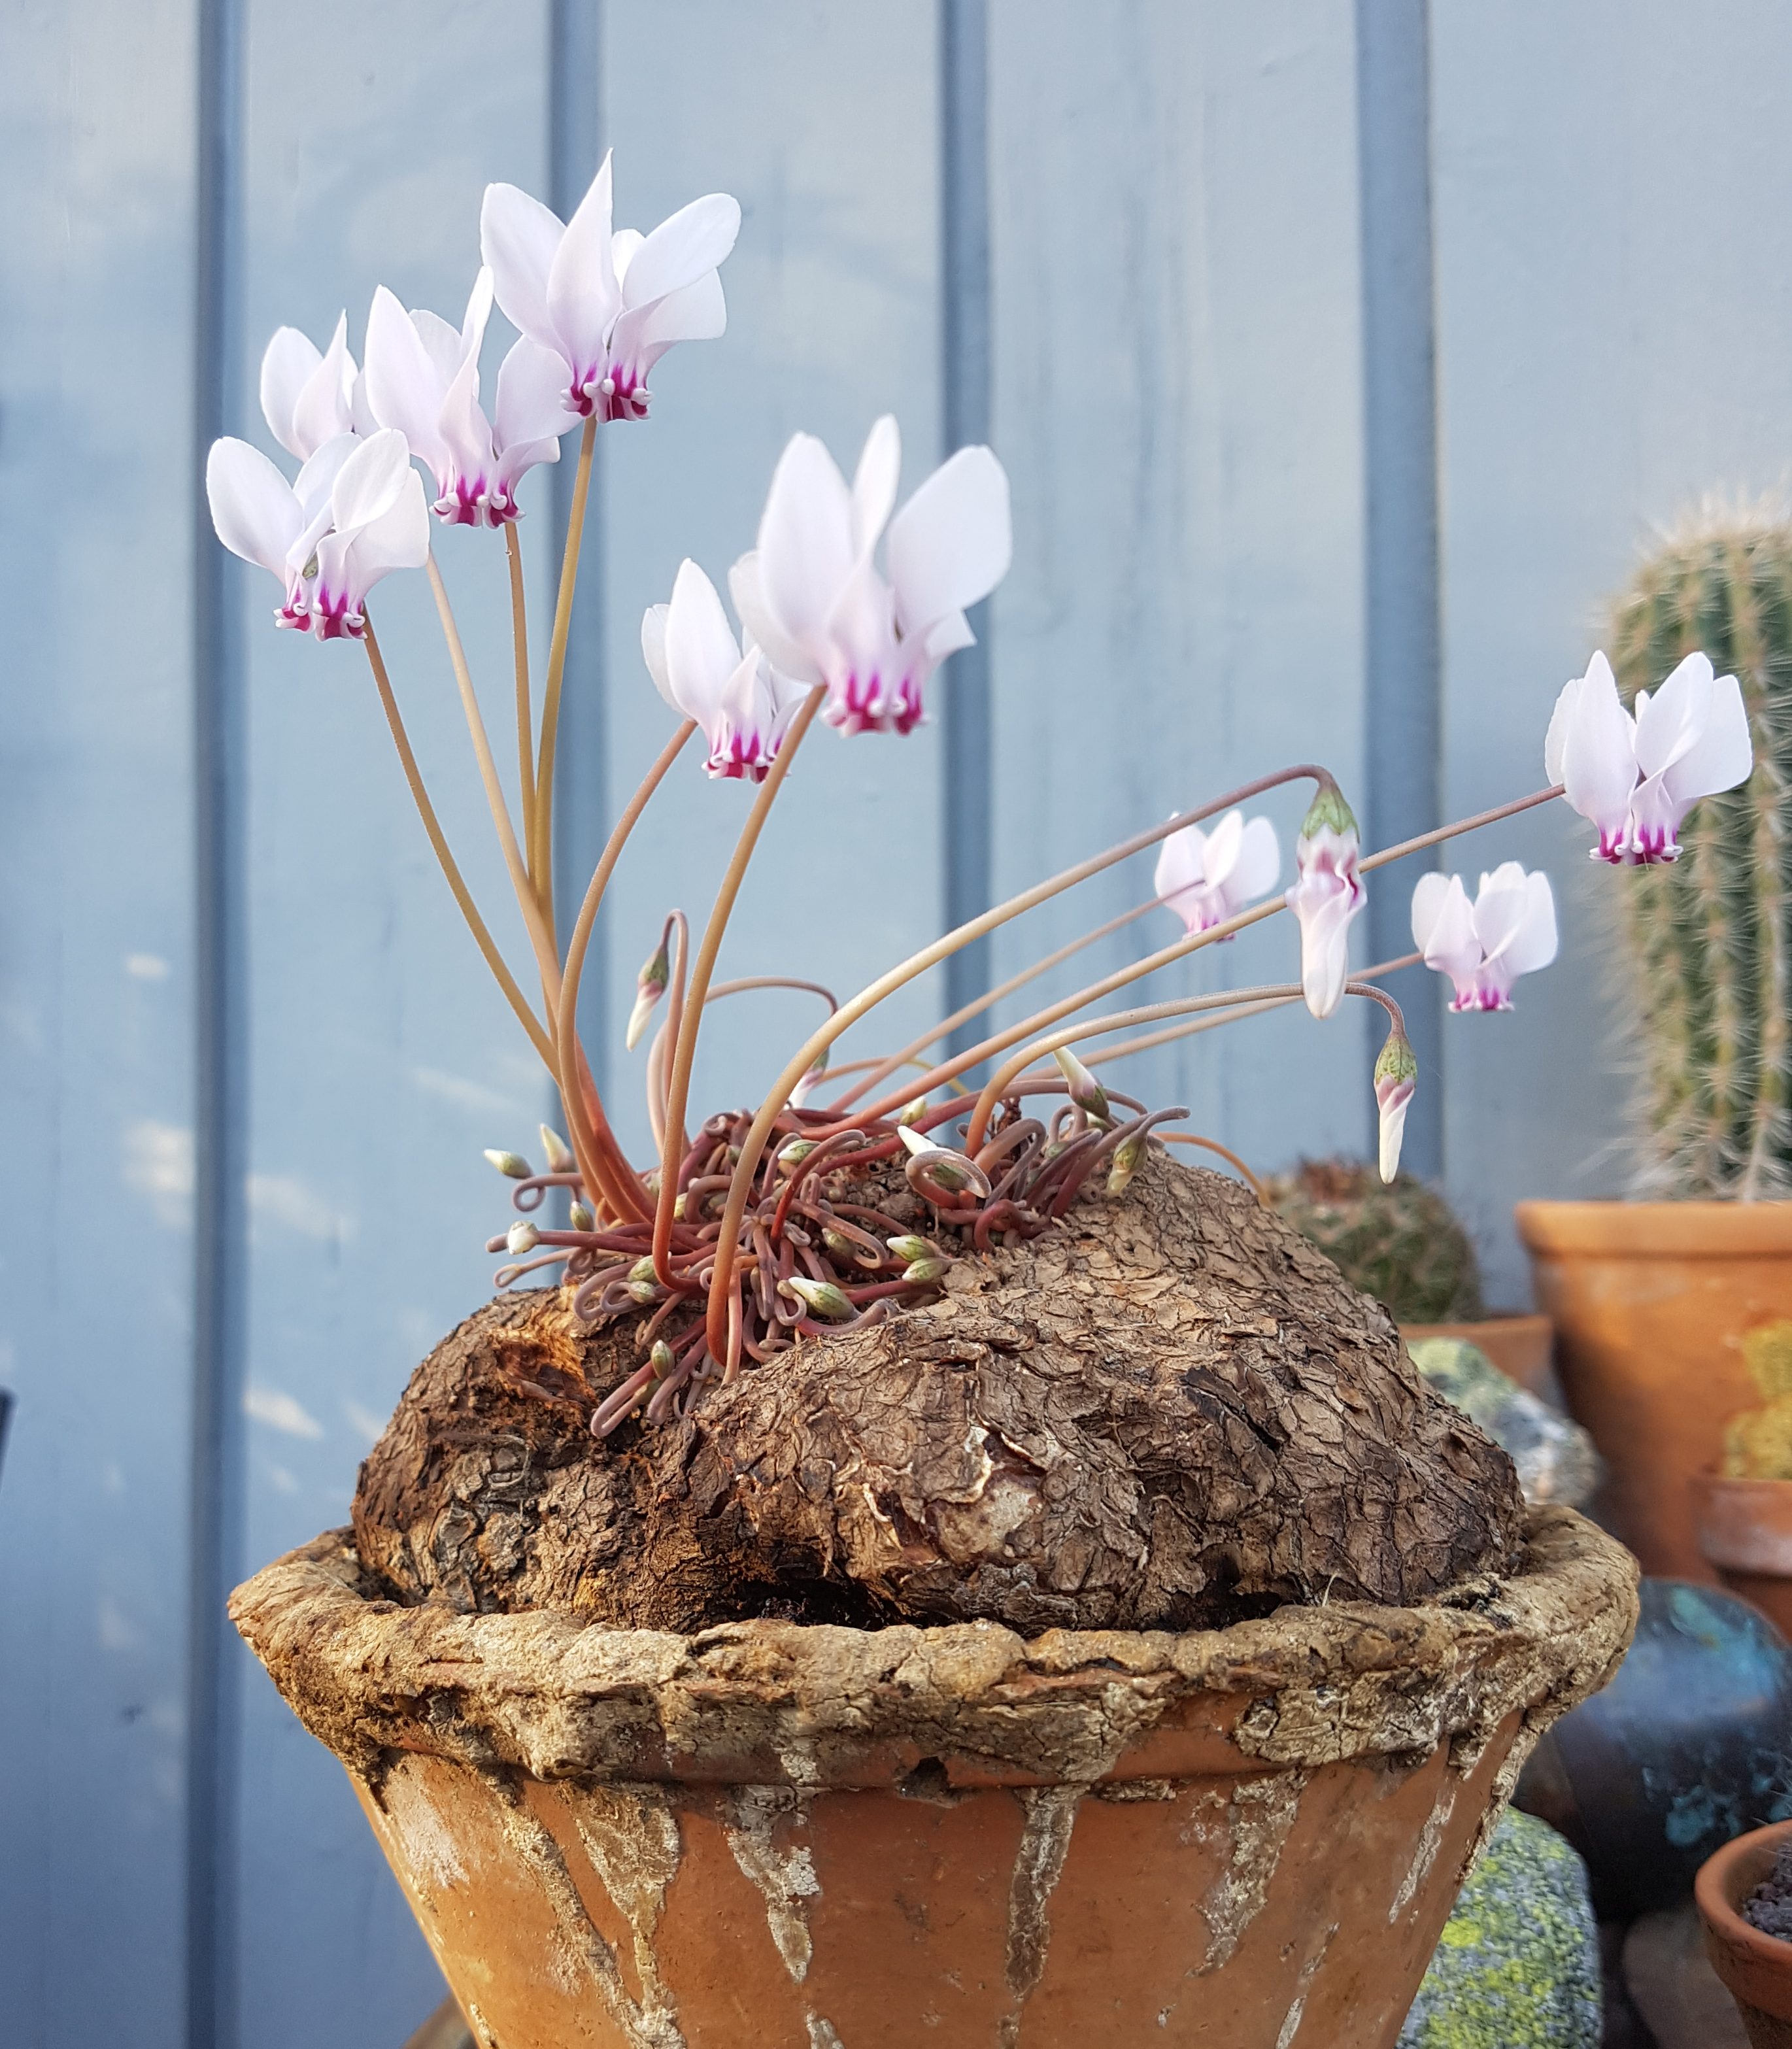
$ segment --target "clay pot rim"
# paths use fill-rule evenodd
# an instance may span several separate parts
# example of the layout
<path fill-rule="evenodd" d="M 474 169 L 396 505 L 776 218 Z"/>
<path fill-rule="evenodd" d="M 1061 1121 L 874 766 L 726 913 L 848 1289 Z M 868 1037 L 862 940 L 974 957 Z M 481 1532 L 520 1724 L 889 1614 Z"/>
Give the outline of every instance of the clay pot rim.
<path fill-rule="evenodd" d="M 1694 1880 L 1694 1898 L 1705 1929 L 1707 1949 L 1713 1965 L 1733 1996 L 1778 2019 L 1792 2019 L 1792 1942 L 1767 1934 L 1747 1921 L 1738 1910 L 1742 1898 L 1766 1876 L 1780 1846 L 1792 1836 L 1792 1820 L 1771 1824 L 1736 1838 L 1715 1852 L 1700 1868 Z"/>
<path fill-rule="evenodd" d="M 1639 1201 L 1612 1200 L 1526 1200 L 1514 1205 L 1518 1233 L 1528 1251 L 1538 1255 L 1593 1254 L 1605 1258 L 1725 1258 L 1792 1253 L 1792 1199 L 1745 1202 L 1732 1200 Z"/>
<path fill-rule="evenodd" d="M 1478 1575 L 1413 1608 L 1341 1603 L 1285 1608 L 1226 1628 L 1185 1633 L 1051 1631 L 1029 1641 L 996 1623 L 861 1630 L 749 1620 L 691 1635 L 601 1628 L 558 1612 L 462 1615 L 430 1606 L 405 1608 L 369 1592 L 346 1531 L 331 1532 L 266 1568 L 232 1595 L 231 1618 L 306 1725 L 345 1759 L 396 1749 L 523 1767 L 539 1778 L 708 1779 L 813 1785 L 897 1783 L 923 1759 L 964 1759 L 1016 1784 L 1141 1775 L 1140 1745 L 1157 1729 L 1200 1728 L 1176 1750 L 1190 1773 L 1258 1759 L 1264 1769 L 1427 1752 L 1444 1740 L 1484 1741 L 1514 1713 L 1553 1717 L 1603 1684 L 1635 1630 L 1638 1567 L 1624 1547 L 1570 1509 L 1531 1511 L 1519 1562 L 1510 1576 Z"/>

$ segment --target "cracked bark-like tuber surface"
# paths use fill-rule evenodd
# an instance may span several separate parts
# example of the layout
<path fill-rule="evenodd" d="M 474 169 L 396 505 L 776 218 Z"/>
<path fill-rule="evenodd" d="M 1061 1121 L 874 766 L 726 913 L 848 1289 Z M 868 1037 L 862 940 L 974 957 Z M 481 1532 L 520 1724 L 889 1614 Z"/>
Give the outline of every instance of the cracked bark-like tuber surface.
<path fill-rule="evenodd" d="M 861 1625 L 992 1619 L 1016 1630 L 1210 1628 L 1294 1603 L 1355 1600 L 1408 1606 L 1477 1571 L 1502 1571 L 1517 1553 L 1524 1509 L 1510 1460 L 1411 1368 L 1387 1314 L 1235 1182 L 1153 1155 L 1123 1198 L 1085 1197 L 1058 1228 L 1024 1245 L 954 1263 L 941 1296 L 874 1326 L 804 1340 L 656 1430 L 630 1425 L 599 1444 L 585 1427 L 591 1407 L 636 1365 L 633 1324 L 583 1332 L 555 1289 L 499 1298 L 476 1313 L 422 1363 L 363 1471 L 353 1516 L 360 1563 L 397 1600 L 472 1612 L 554 1610 L 604 1625 L 689 1632 L 750 1615 Z"/>

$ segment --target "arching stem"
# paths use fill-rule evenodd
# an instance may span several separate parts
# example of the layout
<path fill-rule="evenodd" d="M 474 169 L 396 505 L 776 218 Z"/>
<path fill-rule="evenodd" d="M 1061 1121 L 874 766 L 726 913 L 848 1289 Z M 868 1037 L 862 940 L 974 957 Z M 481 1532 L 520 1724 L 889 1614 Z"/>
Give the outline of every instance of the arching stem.
<path fill-rule="evenodd" d="M 593 414 L 585 423 L 573 488 L 544 687 L 544 700 L 535 778 L 534 830 L 530 845 L 529 870 L 550 929 L 554 923 L 551 858 L 554 764 L 562 686 L 598 421 Z"/>

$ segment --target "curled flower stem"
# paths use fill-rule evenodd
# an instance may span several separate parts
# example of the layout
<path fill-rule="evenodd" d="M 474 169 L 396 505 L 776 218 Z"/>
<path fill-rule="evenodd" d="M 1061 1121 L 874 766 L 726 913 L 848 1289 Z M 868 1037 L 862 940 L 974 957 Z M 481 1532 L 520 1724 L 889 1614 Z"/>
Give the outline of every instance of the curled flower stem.
<path fill-rule="evenodd" d="M 526 850 L 533 843 L 534 815 L 534 741 L 528 655 L 526 598 L 523 558 L 517 523 L 513 519 L 504 523 L 511 593 L 519 767 L 523 844 Z"/>
<path fill-rule="evenodd" d="M 597 420 L 595 413 L 585 420 L 573 484 L 550 640 L 535 779 L 534 831 L 530 846 L 530 872 L 547 923 L 553 925 L 552 822 L 555 752 L 562 685 L 594 449 Z"/>
<path fill-rule="evenodd" d="M 496 982 L 550 1075 L 558 1074 L 553 1041 L 524 997 L 478 910 L 450 850 L 420 773 L 369 616 L 361 636 L 380 700 L 410 792 L 432 848 L 456 902 Z"/>
<path fill-rule="evenodd" d="M 783 738 L 769 772 L 761 783 L 720 887 L 694 964 L 686 1016 L 674 1048 L 667 1105 L 667 1133 L 655 1221 L 654 1255 L 655 1271 L 665 1282 L 678 1162 L 674 1141 L 683 1128 L 698 1032 L 717 954 L 748 865 L 768 816 L 810 725 L 827 694 L 824 684 L 810 690 Z M 735 1246 L 744 1207 L 744 1187 L 741 1209 L 725 1222 L 718 1259 L 717 1289 L 712 1293 L 712 1308 L 724 1311 L 712 1324 L 710 1348 L 718 1357 L 725 1355 L 728 1343 L 724 1306 L 717 1297 L 729 1294 Z M 789 1092 L 787 1089 L 764 1122 L 767 1132 Z"/>
<path fill-rule="evenodd" d="M 621 853 L 647 805 L 697 727 L 695 721 L 687 719 L 677 729 L 636 790 L 611 833 L 588 886 L 569 943 L 555 1023 L 558 1044 L 577 1048 L 577 1005 L 584 966 L 597 915 Z M 645 1219 L 652 1214 L 639 1178 L 610 1133 L 594 1088 L 587 1099 L 581 1085 L 576 1102 L 562 1092 L 569 1126 L 582 1132 L 589 1151 L 603 1153 L 610 1176 L 599 1187 L 618 1215 Z"/>

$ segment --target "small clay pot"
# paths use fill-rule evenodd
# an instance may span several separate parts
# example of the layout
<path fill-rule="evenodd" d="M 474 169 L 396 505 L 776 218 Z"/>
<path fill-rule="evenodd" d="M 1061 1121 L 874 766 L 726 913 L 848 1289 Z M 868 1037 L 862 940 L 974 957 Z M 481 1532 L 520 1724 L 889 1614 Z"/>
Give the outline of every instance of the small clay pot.
<path fill-rule="evenodd" d="M 1689 1481 L 1721 1458 L 1726 1421 L 1759 1400 L 1741 1355 L 1742 1338 L 1756 1327 L 1792 1317 L 1792 1202 L 1523 1202 L 1516 1206 L 1518 1231 L 1531 1258 L 1538 1302 L 1555 1326 L 1557 1368 L 1571 1413 L 1590 1431 L 1607 1468 L 1594 1510 L 1637 1555 L 1649 1574 L 1716 1583 L 1701 1548 Z"/>
<path fill-rule="evenodd" d="M 1792 1821 L 1755 1830 L 1727 1844 L 1705 1862 L 1695 1880 L 1695 1895 L 1711 1962 L 1739 2008 L 1751 2049 L 1792 2049 L 1792 1943 L 1767 1934 L 1744 1920 L 1740 1910 L 1744 1899 L 1769 1875 L 1781 1847 L 1792 1837 Z"/>
<path fill-rule="evenodd" d="M 1755 1604 L 1792 1639 L 1792 1480 L 1731 1478 L 1711 1471 L 1695 1476 L 1693 1483 L 1701 1550 L 1728 1589 Z"/>
<path fill-rule="evenodd" d="M 1553 1327 L 1548 1316 L 1534 1314 L 1495 1315 L 1473 1321 L 1431 1324 L 1401 1324 L 1400 1334 L 1408 1343 L 1436 1338 L 1456 1339 L 1476 1346 L 1499 1371 L 1541 1398 L 1551 1399 L 1556 1393 L 1553 1367 Z"/>
<path fill-rule="evenodd" d="M 1466 1870 L 1541 1731 L 1610 1675 L 1635 1624 L 1635 1561 L 1586 1520 L 1560 1507 L 1534 1513 L 1519 1564 L 1408 1609 L 1320 1604 L 1199 1633 L 1051 1631 L 1029 1641 L 993 1623 L 872 1631 L 750 1620 L 690 1635 L 585 1627 L 559 1613 L 468 1614 L 382 1600 L 338 1532 L 266 1569 L 233 1597 L 232 1616 L 301 1720 L 341 1758 L 481 2049 L 1090 2049 L 1391 2048 Z"/>

